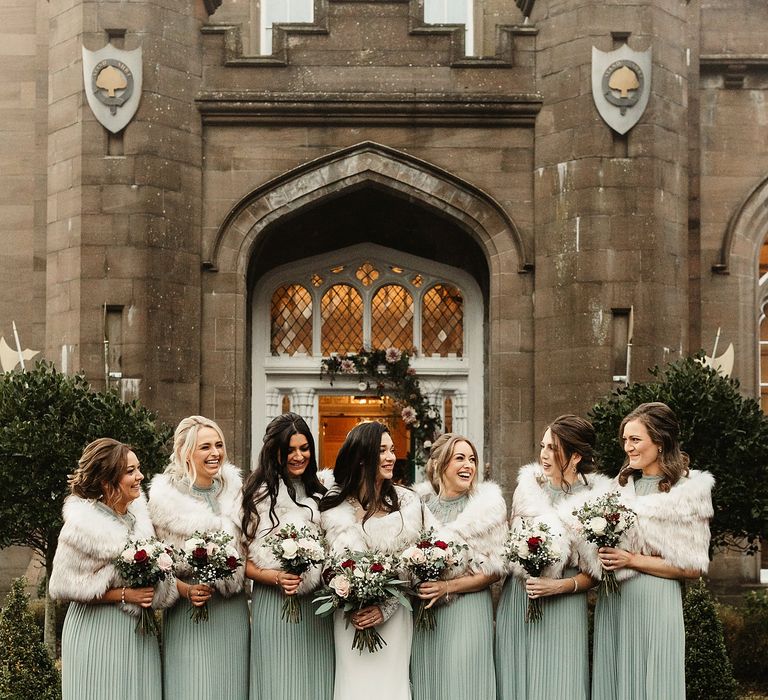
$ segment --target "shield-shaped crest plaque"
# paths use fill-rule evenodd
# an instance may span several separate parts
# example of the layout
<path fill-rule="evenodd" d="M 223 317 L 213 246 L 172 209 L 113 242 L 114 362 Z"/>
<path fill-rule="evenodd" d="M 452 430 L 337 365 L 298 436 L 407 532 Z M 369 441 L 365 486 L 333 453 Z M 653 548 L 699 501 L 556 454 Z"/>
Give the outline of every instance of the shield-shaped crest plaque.
<path fill-rule="evenodd" d="M 137 111 L 141 97 L 142 83 L 142 47 L 128 52 L 108 44 L 100 50 L 93 52 L 83 47 L 83 68 L 85 89 L 88 103 L 97 120 L 112 133 L 120 132 L 130 121 Z"/>
<path fill-rule="evenodd" d="M 624 134 L 636 124 L 646 109 L 650 93 L 651 69 L 651 49 L 641 52 L 634 51 L 625 44 L 611 52 L 604 52 L 592 47 L 592 91 L 594 101 L 600 115 L 609 126 L 620 134 Z"/>

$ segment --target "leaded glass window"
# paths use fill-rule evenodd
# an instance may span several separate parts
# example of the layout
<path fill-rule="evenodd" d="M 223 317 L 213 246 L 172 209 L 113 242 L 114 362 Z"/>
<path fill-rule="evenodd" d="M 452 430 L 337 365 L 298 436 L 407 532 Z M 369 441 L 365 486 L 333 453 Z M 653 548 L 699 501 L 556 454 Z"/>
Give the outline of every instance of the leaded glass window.
<path fill-rule="evenodd" d="M 308 290 L 300 284 L 282 285 L 273 293 L 271 307 L 271 354 L 278 355 L 312 354 L 312 298 Z"/>
<path fill-rule="evenodd" d="M 354 287 L 344 284 L 338 284 L 329 288 L 322 297 L 321 314 L 322 318 L 321 343 L 323 355 L 328 355 L 332 352 L 344 353 L 357 352 L 363 347 L 363 304 L 361 295 Z"/>
<path fill-rule="evenodd" d="M 422 306 L 422 351 L 425 356 L 431 356 L 435 355 L 445 357 L 450 355 L 461 356 L 463 351 L 463 298 L 459 289 L 451 285 L 443 284 L 436 284 L 424 294 Z"/>
<path fill-rule="evenodd" d="M 413 345 L 413 328 L 414 308 L 412 295 L 401 285 L 385 285 L 378 290 L 373 298 L 371 313 L 372 322 L 371 337 L 371 345 L 376 348 L 384 348 L 393 347 L 406 351 L 410 350 Z"/>

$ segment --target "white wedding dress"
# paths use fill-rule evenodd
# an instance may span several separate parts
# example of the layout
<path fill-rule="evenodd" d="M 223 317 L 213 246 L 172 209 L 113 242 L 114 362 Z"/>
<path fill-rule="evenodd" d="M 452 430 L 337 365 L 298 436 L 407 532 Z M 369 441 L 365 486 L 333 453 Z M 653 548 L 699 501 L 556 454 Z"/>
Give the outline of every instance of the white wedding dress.
<path fill-rule="evenodd" d="M 383 611 L 387 620 L 376 628 L 387 645 L 373 653 L 366 651 L 360 652 L 352 648 L 355 629 L 350 623 L 347 628 L 345 616 L 340 611 L 334 612 L 334 641 L 336 660 L 334 691 L 334 700 L 411 700 L 409 668 L 413 627 L 411 612 L 403 607 L 388 604 Z M 361 526 L 362 511 L 356 500 L 349 500 L 321 514 L 322 524 L 332 554 L 341 554 L 345 548 L 355 551 L 375 551 L 398 554 L 416 541 L 423 526 L 423 512 L 418 496 L 407 489 L 396 487 L 401 510 L 379 517 L 372 517 Z"/>

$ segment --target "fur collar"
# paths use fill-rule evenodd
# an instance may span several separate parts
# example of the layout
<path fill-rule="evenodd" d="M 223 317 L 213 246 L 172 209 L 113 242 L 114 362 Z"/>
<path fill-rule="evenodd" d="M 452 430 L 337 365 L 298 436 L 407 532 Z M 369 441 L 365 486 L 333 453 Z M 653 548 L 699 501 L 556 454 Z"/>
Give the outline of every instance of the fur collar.
<path fill-rule="evenodd" d="M 132 533 L 124 523 L 100 506 L 97 501 L 72 495 L 66 497 L 63 509 L 64 524 L 59 536 L 49 587 L 51 598 L 78 601 L 87 603 L 101 597 L 111 588 L 121 587 L 124 583 L 114 566 L 114 560 L 118 557 L 129 540 L 146 539 L 155 536 L 144 493 L 128 505 L 128 511 L 135 519 Z M 166 607 L 174 602 L 177 596 L 175 579 L 170 577 L 156 586 L 153 607 L 158 608 Z M 125 613 L 138 616 L 140 608 L 134 605 L 127 604 L 120 607 Z"/>
<path fill-rule="evenodd" d="M 337 506 L 321 513 L 321 524 L 326 533 L 330 549 L 334 553 L 339 553 L 348 548 L 354 551 L 371 550 L 398 554 L 417 539 L 424 524 L 424 511 L 420 499 L 411 490 L 395 485 L 400 507 L 399 511 L 382 516 L 370 518 L 363 527 L 357 519 L 357 508 L 347 499 Z"/>

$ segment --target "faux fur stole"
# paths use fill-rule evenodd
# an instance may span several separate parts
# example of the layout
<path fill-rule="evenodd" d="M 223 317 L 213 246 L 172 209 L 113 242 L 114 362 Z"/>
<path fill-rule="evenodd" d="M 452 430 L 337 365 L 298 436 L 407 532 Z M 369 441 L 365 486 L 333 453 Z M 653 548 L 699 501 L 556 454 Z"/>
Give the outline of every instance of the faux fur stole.
<path fill-rule="evenodd" d="M 347 499 L 335 507 L 321 513 L 321 526 L 325 532 L 330 552 L 338 555 L 346 548 L 356 551 L 367 550 L 398 554 L 408 546 L 416 541 L 425 523 L 428 527 L 432 521 L 428 510 L 422 507 L 421 501 L 414 491 L 395 485 L 400 507 L 398 511 L 379 517 L 373 517 L 366 521 L 364 528 L 357 518 L 357 508 Z"/>
<path fill-rule="evenodd" d="M 561 552 L 561 556 L 558 561 L 545 569 L 544 575 L 553 578 L 560 578 L 566 566 L 573 566 L 586 570 L 590 569 L 588 563 L 582 561 L 579 538 L 576 531 L 576 520 L 572 513 L 586 502 L 602 495 L 610 488 L 611 480 L 601 474 L 587 474 L 587 488 L 578 490 L 566 496 L 554 505 L 546 491 L 547 479 L 540 464 L 532 463 L 521 468 L 518 475 L 518 485 L 513 496 L 511 523 L 513 529 L 520 525 L 522 518 L 535 520 L 547 524 L 559 540 Z M 510 571 L 519 578 L 527 578 L 524 568 L 513 562 L 509 567 Z"/>
<path fill-rule="evenodd" d="M 128 512 L 136 519 L 132 533 L 123 522 L 103 510 L 96 501 L 71 495 L 65 499 L 63 510 L 64 524 L 60 533 L 49 584 L 50 596 L 56 599 L 77 601 L 87 603 L 103 596 L 109 589 L 121 587 L 125 584 L 113 564 L 129 540 L 147 539 L 156 535 L 149 514 L 145 497 L 143 493 L 128 505 Z M 153 608 L 164 608 L 172 604 L 178 596 L 174 578 L 170 577 L 156 586 Z M 135 616 L 139 615 L 141 607 L 131 604 L 120 605 L 123 611 Z"/>
<path fill-rule="evenodd" d="M 494 481 L 484 481 L 477 484 L 474 491 L 470 493 L 465 507 L 455 520 L 445 523 L 439 523 L 435 526 L 437 538 L 468 545 L 467 557 L 471 560 L 468 566 L 453 569 L 450 577 L 455 578 L 465 575 L 469 571 L 479 572 L 490 576 L 501 575 L 505 572 L 506 567 L 502 557 L 502 551 L 507 534 L 507 507 L 500 488 Z M 429 482 L 422 482 L 414 488 L 427 503 L 437 495 Z"/>
<path fill-rule="evenodd" d="M 248 557 L 257 567 L 267 569 L 280 569 L 280 565 L 269 547 L 262 545 L 268 536 L 278 533 L 283 526 L 292 524 L 299 529 L 306 526 L 316 532 L 320 531 L 320 518 L 317 501 L 313 497 L 299 498 L 295 503 L 291 498 L 285 484 L 281 479 L 273 513 L 279 522 L 273 529 L 268 498 L 256 505 L 259 518 L 259 525 L 255 538 L 248 543 Z M 319 586 L 322 566 L 317 565 L 312 567 L 302 575 L 302 581 L 297 594 L 302 595 L 316 590 Z"/>
<path fill-rule="evenodd" d="M 706 572 L 709 564 L 709 548 L 710 538 L 709 521 L 714 514 L 711 497 L 711 491 L 714 485 L 714 477 L 707 471 L 691 470 L 688 477 L 683 477 L 667 492 L 657 492 L 642 496 L 636 495 L 634 479 L 630 479 L 625 487 L 620 487 L 616 481 L 611 482 L 611 490 L 619 491 L 623 503 L 637 514 L 637 523 L 627 532 L 626 541 L 619 545 L 629 551 L 661 557 L 668 563 L 679 568 Z M 602 572 L 595 546 L 587 544 L 580 552 L 589 566 L 589 573 L 596 578 L 601 578 Z M 637 574 L 635 570 L 625 569 L 616 572 L 618 580 L 625 580 Z"/>
<path fill-rule="evenodd" d="M 211 510 L 206 502 L 194 494 L 188 484 L 178 480 L 166 473 L 157 475 L 153 478 L 149 491 L 149 511 L 159 537 L 176 547 L 183 548 L 185 541 L 191 537 L 195 531 L 208 531 L 223 530 L 234 537 L 231 543 L 244 554 L 240 521 L 242 490 L 242 480 L 239 470 L 232 463 L 225 463 L 221 468 L 222 487 L 216 496 L 220 511 L 218 515 Z M 222 595 L 229 596 L 243 589 L 244 571 L 242 566 L 233 577 L 216 583 L 215 587 Z M 176 570 L 180 578 L 187 578 L 192 571 L 187 565 L 179 565 Z"/>

